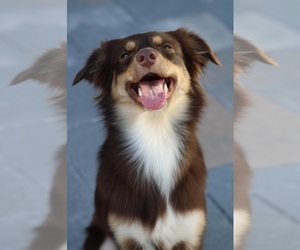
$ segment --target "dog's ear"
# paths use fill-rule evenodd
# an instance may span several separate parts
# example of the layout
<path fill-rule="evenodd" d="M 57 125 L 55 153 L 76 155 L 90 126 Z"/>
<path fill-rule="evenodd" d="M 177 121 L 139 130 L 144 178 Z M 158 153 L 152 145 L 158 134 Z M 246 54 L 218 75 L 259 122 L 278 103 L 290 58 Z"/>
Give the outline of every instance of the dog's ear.
<path fill-rule="evenodd" d="M 105 54 L 101 48 L 96 48 L 91 54 L 87 60 L 85 65 L 77 74 L 73 82 L 73 86 L 82 80 L 86 80 L 91 83 L 98 84 L 97 81 L 97 75 L 101 74 L 102 68 L 104 67 L 105 61 Z"/>
<path fill-rule="evenodd" d="M 85 65 L 77 74 L 74 80 L 72 85 L 76 84 L 82 80 L 86 80 L 91 83 L 96 87 L 100 87 L 99 88 L 103 87 L 105 74 L 106 55 L 105 51 L 102 47 L 94 50 L 91 54 L 87 60 Z"/>
<path fill-rule="evenodd" d="M 254 44 L 247 40 L 238 36 L 234 36 L 234 71 L 237 75 L 238 74 L 245 72 L 255 61 L 259 61 L 270 65 L 277 66 L 279 66 L 278 65 L 274 59 L 273 59 L 263 51 L 256 46 Z"/>
<path fill-rule="evenodd" d="M 201 71 L 206 65 L 208 61 L 212 61 L 215 64 L 221 66 L 222 64 L 207 43 L 200 37 L 198 35 L 183 28 L 180 28 L 176 30 L 169 32 L 180 44 L 184 56 L 185 62 L 190 73 L 192 77 L 197 77 Z"/>
<path fill-rule="evenodd" d="M 52 87 L 63 87 L 65 83 L 66 69 L 66 56 L 67 58 L 66 52 L 67 50 L 65 42 L 61 42 L 61 46 L 57 48 L 51 49 L 41 55 L 34 63 L 31 67 L 25 70 L 20 73 L 11 81 L 10 85 L 14 85 L 30 79 L 36 80 L 40 83 L 48 83 Z"/>

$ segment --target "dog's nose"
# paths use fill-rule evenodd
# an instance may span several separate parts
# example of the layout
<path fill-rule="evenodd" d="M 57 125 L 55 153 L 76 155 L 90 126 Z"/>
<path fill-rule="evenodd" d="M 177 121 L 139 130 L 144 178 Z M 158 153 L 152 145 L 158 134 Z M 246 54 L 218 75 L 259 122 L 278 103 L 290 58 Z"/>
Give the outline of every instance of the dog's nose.
<path fill-rule="evenodd" d="M 136 56 L 136 58 L 138 62 L 140 65 L 148 67 L 152 65 L 156 62 L 157 54 L 153 49 L 147 48 L 146 49 L 142 49 Z"/>

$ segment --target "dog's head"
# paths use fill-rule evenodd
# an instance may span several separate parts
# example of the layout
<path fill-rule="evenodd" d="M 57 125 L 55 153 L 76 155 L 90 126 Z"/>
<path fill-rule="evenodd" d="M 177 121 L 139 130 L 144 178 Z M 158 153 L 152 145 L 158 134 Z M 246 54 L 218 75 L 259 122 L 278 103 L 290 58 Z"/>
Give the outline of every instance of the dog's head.
<path fill-rule="evenodd" d="M 199 75 L 209 60 L 216 64 L 220 65 L 219 61 L 207 43 L 200 37 L 193 33 L 181 28 L 175 31 L 167 32 L 150 32 L 142 34 L 135 34 L 122 39 L 118 39 L 107 41 L 102 43 L 100 48 L 95 49 L 88 59 L 85 66 L 77 75 L 73 83 L 73 85 L 84 79 L 90 82 L 97 88 L 102 89 L 102 96 L 111 95 L 114 101 L 122 104 L 137 105 L 142 108 L 149 110 L 156 110 L 161 108 L 167 104 L 176 95 L 186 94 L 190 88 L 190 84 L 196 84 Z"/>

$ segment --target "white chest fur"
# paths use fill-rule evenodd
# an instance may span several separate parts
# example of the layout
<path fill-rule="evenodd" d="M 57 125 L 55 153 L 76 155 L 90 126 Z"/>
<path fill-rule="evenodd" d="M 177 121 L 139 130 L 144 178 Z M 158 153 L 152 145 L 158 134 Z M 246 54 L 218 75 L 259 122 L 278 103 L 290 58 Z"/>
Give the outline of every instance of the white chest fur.
<path fill-rule="evenodd" d="M 138 162 L 138 171 L 143 174 L 143 178 L 152 179 L 157 183 L 160 188 L 162 193 L 168 195 L 173 185 L 180 158 L 180 152 L 182 145 L 172 126 L 171 122 L 165 117 L 146 114 L 141 116 L 136 122 L 131 131 L 127 133 L 128 139 L 128 147 L 133 160 Z"/>
<path fill-rule="evenodd" d="M 162 192 L 167 198 L 174 184 L 175 177 L 179 170 L 178 167 L 181 157 L 181 153 L 184 146 L 182 140 L 175 129 L 175 124 L 187 118 L 186 117 L 186 111 L 187 101 L 183 98 L 180 103 L 180 108 L 174 104 L 157 111 L 143 111 L 135 109 L 122 108 L 118 110 L 121 119 L 121 123 L 125 136 L 124 141 L 126 149 L 125 154 L 131 158 L 129 159 L 137 163 L 138 173 L 142 174 L 142 178 L 150 179 L 155 181 Z"/>

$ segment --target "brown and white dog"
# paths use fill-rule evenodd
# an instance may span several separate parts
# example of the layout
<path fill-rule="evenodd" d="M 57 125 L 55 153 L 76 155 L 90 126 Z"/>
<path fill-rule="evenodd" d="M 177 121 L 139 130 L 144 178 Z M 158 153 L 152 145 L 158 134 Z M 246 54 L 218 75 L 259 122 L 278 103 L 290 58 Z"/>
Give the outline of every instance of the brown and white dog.
<path fill-rule="evenodd" d="M 234 202 L 234 250 L 242 250 L 246 249 L 245 241 L 251 225 L 251 203 L 249 195 L 249 190 L 251 185 L 252 173 L 246 154 L 241 144 L 237 141 L 236 136 L 239 132 L 238 126 L 240 122 L 245 114 L 245 110 L 251 105 L 251 96 L 248 90 L 244 85 L 240 83 L 240 79 L 241 75 L 245 75 L 247 71 L 256 61 L 265 63 L 271 65 L 277 65 L 277 63 L 267 54 L 249 41 L 238 36 L 234 36 L 234 134 Z"/>
<path fill-rule="evenodd" d="M 66 181 L 67 162 L 66 161 L 67 147 L 66 143 L 59 147 L 55 155 L 55 173 L 52 180 L 52 184 L 49 199 L 49 210 L 47 216 L 39 226 L 34 229 L 35 236 L 30 244 L 26 249 L 28 250 L 55 249 L 67 250 L 66 242 L 67 231 L 66 224 L 67 217 L 66 210 L 67 206 Z M 58 48 L 51 49 L 43 54 L 27 69 L 21 72 L 11 81 L 10 85 L 15 85 L 30 79 L 36 81 L 41 84 L 44 84 L 55 92 L 55 96 L 49 98 L 49 105 L 57 107 L 56 111 L 61 115 L 62 123 L 66 123 L 67 108 L 66 101 L 67 92 L 66 89 L 67 53 L 67 49 L 66 42 L 62 42 Z M 43 147 L 47 146 L 46 141 L 43 146 Z"/>
<path fill-rule="evenodd" d="M 197 124 L 202 110 L 205 105 L 205 95 L 197 79 L 209 60 L 218 65 L 219 61 L 207 43 L 197 35 L 182 28 L 172 32 L 153 32 L 132 35 L 122 39 L 117 39 L 104 42 L 92 52 L 84 67 L 77 75 L 73 85 L 84 79 L 92 83 L 95 88 L 101 90 L 101 94 L 97 100 L 100 109 L 102 110 L 107 131 L 107 137 L 99 152 L 99 169 L 95 194 L 95 211 L 90 225 L 87 229 L 87 237 L 83 248 L 87 250 L 110 249 L 147 249 L 202 249 L 202 242 L 206 221 L 205 189 L 206 181 L 206 169 L 201 149 L 196 136 Z"/>

